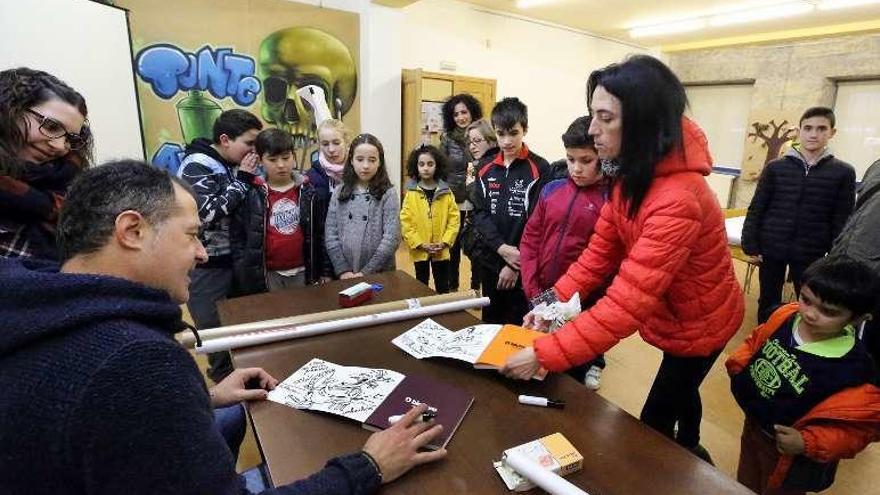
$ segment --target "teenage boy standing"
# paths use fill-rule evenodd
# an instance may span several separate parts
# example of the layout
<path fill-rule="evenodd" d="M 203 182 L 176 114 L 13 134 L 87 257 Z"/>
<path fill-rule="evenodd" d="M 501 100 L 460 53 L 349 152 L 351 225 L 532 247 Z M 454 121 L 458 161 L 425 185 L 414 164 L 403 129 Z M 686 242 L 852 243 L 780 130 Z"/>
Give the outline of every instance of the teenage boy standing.
<path fill-rule="evenodd" d="M 788 267 L 796 292 L 800 292 L 801 278 L 805 268 L 828 252 L 834 239 L 839 235 L 853 209 L 855 197 L 855 172 L 852 166 L 834 157 L 828 148 L 828 143 L 835 133 L 835 115 L 829 107 L 814 107 L 807 110 L 800 119 L 798 138 L 799 143 L 782 157 L 767 164 L 763 171 L 746 217 L 742 237 L 743 251 L 759 264 L 760 288 L 758 322 L 765 322 L 769 316 L 781 303 L 781 294 Z"/>
<path fill-rule="evenodd" d="M 197 195 L 198 213 L 203 227 L 199 235 L 208 255 L 208 261 L 200 265 L 192 272 L 188 308 L 198 330 L 220 326 L 215 302 L 233 295 L 233 271 L 230 241 L 230 225 L 235 210 L 242 202 L 248 188 L 247 184 L 236 179 L 236 168 L 254 175 L 259 158 L 254 151 L 254 142 L 263 124 L 256 116 L 244 110 L 235 109 L 222 112 L 213 125 L 213 141 L 203 138 L 197 138 L 187 147 L 185 156 L 178 171 L 178 176 L 191 185 Z M 228 352 L 209 354 L 210 367 L 207 373 L 213 381 L 219 382 L 233 370 Z"/>
<path fill-rule="evenodd" d="M 497 136 L 500 150 L 493 160 L 481 168 L 477 174 L 477 184 L 473 196 L 475 225 L 485 252 L 478 256 L 478 268 L 484 293 L 491 301 L 489 306 L 483 308 L 482 319 L 488 323 L 506 323 L 520 325 L 528 309 L 528 302 L 521 284 L 519 243 L 529 215 L 533 208 L 542 184 L 549 176 L 549 165 L 547 161 L 529 150 L 523 140 L 528 130 L 527 106 L 515 97 L 502 99 L 492 110 L 491 120 Z"/>

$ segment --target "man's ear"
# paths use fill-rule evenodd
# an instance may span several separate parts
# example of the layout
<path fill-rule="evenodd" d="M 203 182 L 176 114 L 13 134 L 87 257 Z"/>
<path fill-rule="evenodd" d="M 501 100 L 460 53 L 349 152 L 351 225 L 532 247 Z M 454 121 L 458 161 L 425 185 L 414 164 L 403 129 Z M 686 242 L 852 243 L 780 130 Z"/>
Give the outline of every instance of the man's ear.
<path fill-rule="evenodd" d="M 232 139 L 230 139 L 228 135 L 222 133 L 219 137 L 219 141 L 217 144 L 224 147 L 228 146 Z"/>
<path fill-rule="evenodd" d="M 832 127 L 830 130 L 830 132 L 829 139 L 833 138 L 835 135 L 837 131 L 837 129 Z"/>
<path fill-rule="evenodd" d="M 116 217 L 114 233 L 114 237 L 118 245 L 125 249 L 136 250 L 140 250 L 145 242 L 147 230 L 149 226 L 144 218 L 139 212 L 132 210 L 127 210 L 122 212 Z"/>

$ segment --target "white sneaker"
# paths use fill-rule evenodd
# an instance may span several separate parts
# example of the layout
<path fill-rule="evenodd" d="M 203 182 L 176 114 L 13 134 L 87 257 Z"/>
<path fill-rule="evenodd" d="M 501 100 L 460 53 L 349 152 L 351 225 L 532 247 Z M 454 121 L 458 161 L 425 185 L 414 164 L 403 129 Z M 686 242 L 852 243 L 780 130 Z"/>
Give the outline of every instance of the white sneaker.
<path fill-rule="evenodd" d="M 594 365 L 587 372 L 584 379 L 584 385 L 589 389 L 594 391 L 599 389 L 601 380 L 602 368 Z"/>

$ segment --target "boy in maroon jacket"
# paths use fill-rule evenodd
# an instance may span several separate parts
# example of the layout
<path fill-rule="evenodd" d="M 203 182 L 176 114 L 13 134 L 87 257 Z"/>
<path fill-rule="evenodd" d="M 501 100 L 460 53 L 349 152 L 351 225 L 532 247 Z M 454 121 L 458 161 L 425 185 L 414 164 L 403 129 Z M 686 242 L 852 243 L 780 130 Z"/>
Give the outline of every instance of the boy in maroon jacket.
<path fill-rule="evenodd" d="M 585 116 L 574 120 L 562 138 L 566 153 L 564 163 L 567 169 L 566 176 L 548 183 L 542 190 L 536 208 L 527 223 L 520 244 L 522 280 L 525 294 L 531 300 L 552 287 L 558 279 L 578 257 L 586 246 L 599 216 L 599 212 L 607 200 L 608 189 L 602 175 L 592 137 L 587 134 L 591 117 Z M 570 374 L 594 391 L 600 387 L 601 372 L 605 365 L 604 357 L 600 356 L 593 361 L 571 369 Z M 604 290 L 600 289 L 587 300 L 582 303 L 585 308 L 591 305 Z M 555 171 L 560 168 L 556 162 L 551 168 Z"/>

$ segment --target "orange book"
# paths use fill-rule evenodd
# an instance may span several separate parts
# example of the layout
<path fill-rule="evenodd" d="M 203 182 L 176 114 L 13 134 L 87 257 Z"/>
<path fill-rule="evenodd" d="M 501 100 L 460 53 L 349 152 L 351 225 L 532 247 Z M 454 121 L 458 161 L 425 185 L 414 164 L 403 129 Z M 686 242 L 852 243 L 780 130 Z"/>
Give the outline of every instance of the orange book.
<path fill-rule="evenodd" d="M 532 347 L 535 340 L 546 335 L 545 333 L 513 325 L 504 325 L 498 331 L 492 340 L 474 362 L 475 368 L 490 368 L 488 369 L 500 368 L 505 364 L 509 356 L 519 351 L 528 347 Z"/>

